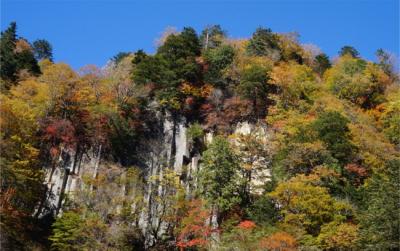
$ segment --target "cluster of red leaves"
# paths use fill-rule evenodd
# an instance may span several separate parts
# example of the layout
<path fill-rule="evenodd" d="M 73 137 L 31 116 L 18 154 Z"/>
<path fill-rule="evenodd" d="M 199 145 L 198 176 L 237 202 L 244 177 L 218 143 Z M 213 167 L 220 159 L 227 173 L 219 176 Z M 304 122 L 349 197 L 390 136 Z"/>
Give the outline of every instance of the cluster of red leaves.
<path fill-rule="evenodd" d="M 203 247 L 209 242 L 206 239 L 202 238 L 195 238 L 185 241 L 179 241 L 177 242 L 177 246 L 181 248 L 190 247 Z"/>
<path fill-rule="evenodd" d="M 267 237 L 262 239 L 259 244 L 259 245 L 261 249 L 265 249 L 273 251 L 293 251 L 297 250 L 297 243 L 294 237 L 289 234 L 285 232 L 277 232 Z"/>
<path fill-rule="evenodd" d="M 205 117 L 206 127 L 214 129 L 224 130 L 228 130 L 230 125 L 234 124 L 238 122 L 247 120 L 251 117 L 252 113 L 252 106 L 250 101 L 242 99 L 238 97 L 232 97 L 232 98 L 225 100 L 223 104 L 222 110 L 220 111 L 214 107 L 210 104 L 205 104 L 201 106 L 201 112 Z"/>
<path fill-rule="evenodd" d="M 234 98 L 227 99 L 224 103 L 224 112 L 226 120 L 229 121 L 239 122 L 239 121 L 248 119 L 252 114 L 252 105 L 250 101 L 249 100 L 245 100 L 238 97 L 232 97 Z"/>
<path fill-rule="evenodd" d="M 50 148 L 50 154 L 52 158 L 54 158 L 59 155 L 60 151 L 57 147 L 53 146 Z"/>
<path fill-rule="evenodd" d="M 49 143 L 50 148 L 49 153 L 54 160 L 60 153 L 60 145 L 63 144 L 68 147 L 72 146 L 78 139 L 76 136 L 76 132 L 75 128 L 72 123 L 68 120 L 63 119 L 59 120 L 53 119 L 45 127 L 43 131 L 43 139 Z"/>
<path fill-rule="evenodd" d="M 203 208 L 203 202 L 200 200 L 194 200 L 189 203 L 189 208 L 186 214 L 183 218 L 181 222 L 181 228 L 177 240 L 177 246 L 181 248 L 181 249 L 189 247 L 202 247 L 206 246 L 208 242 L 208 238 L 212 232 L 212 227 L 206 224 L 207 221 L 210 217 L 210 211 Z"/>
<path fill-rule="evenodd" d="M 349 173 L 352 173 L 358 176 L 362 177 L 366 177 L 368 175 L 367 170 L 363 167 L 357 164 L 351 163 L 346 165 L 345 168 Z"/>
<path fill-rule="evenodd" d="M 45 128 L 44 133 L 44 139 L 49 141 L 53 141 L 53 143 L 63 143 L 70 144 L 74 142 L 75 140 L 75 129 L 71 122 L 68 120 L 63 119 L 59 120 L 55 120 L 53 121 Z"/>
<path fill-rule="evenodd" d="M 72 124 L 75 129 L 75 133 L 76 141 L 79 141 L 81 145 L 82 144 L 89 144 L 91 133 L 91 127 L 93 126 L 94 122 L 92 119 L 90 112 L 86 110 L 80 110 L 75 113 L 73 118 L 72 120 Z"/>
<path fill-rule="evenodd" d="M 195 98 L 191 96 L 187 97 L 185 100 L 185 104 L 189 106 L 192 106 L 195 102 Z"/>
<path fill-rule="evenodd" d="M 212 112 L 213 108 L 213 105 L 209 103 L 204 103 L 206 104 L 202 104 L 200 107 L 200 110 L 201 114 L 207 115 L 208 114 L 211 112 Z"/>
<path fill-rule="evenodd" d="M 360 185 L 364 179 L 368 176 L 368 171 L 363 167 L 359 165 L 354 163 L 350 163 L 345 166 L 345 170 L 349 173 L 356 185 Z"/>
<path fill-rule="evenodd" d="M 247 230 L 250 230 L 256 227 L 256 225 L 253 221 L 247 220 L 245 220 L 241 222 L 238 225 L 238 227 L 241 229 Z"/>

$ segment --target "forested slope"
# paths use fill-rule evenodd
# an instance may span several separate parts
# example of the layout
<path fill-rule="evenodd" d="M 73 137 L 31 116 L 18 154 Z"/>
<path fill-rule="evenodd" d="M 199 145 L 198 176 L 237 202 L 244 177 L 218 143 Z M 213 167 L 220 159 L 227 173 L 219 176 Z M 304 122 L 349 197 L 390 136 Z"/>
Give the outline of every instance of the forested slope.
<path fill-rule="evenodd" d="M 121 52 L 102 68 L 90 65 L 76 71 L 66 64 L 53 62 L 51 45 L 44 39 L 32 43 L 17 35 L 16 23 L 1 33 L 0 53 L 1 59 L 1 197 L 1 248 L 8 250 L 399 250 L 400 89 L 398 75 L 391 62 L 391 55 L 380 49 L 374 62 L 363 59 L 354 47 L 344 46 L 332 60 L 315 46 L 300 44 L 296 33 L 282 34 L 260 27 L 247 39 L 231 39 L 219 25 L 209 26 L 198 34 L 193 28 L 184 28 L 181 32 L 167 31 L 160 40 L 156 54 L 150 55 L 141 50 L 134 52 Z"/>

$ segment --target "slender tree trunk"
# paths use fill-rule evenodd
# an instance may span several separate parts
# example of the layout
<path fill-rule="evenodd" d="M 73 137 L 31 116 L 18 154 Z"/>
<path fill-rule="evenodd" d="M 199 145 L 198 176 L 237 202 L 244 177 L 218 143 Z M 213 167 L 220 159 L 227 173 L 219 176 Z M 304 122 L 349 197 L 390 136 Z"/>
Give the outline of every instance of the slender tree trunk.
<path fill-rule="evenodd" d="M 212 211 L 212 216 L 210 217 L 214 217 L 215 215 L 215 221 L 211 221 L 211 225 L 210 226 L 212 230 L 211 237 L 211 245 L 212 249 L 214 249 L 219 241 L 219 234 L 217 230 L 219 225 L 220 225 L 220 221 L 223 219 L 220 216 L 219 210 L 218 206 L 214 205 Z"/>
<path fill-rule="evenodd" d="M 98 153 L 96 157 L 96 160 L 94 170 L 93 177 L 91 178 L 96 179 L 98 175 L 98 171 L 101 155 L 102 146 L 100 143 Z M 90 188 L 91 192 L 94 188 L 93 185 L 91 185 L 91 190 Z"/>
<path fill-rule="evenodd" d="M 207 28 L 206 38 L 205 47 L 206 50 L 208 48 L 209 38 L 209 32 Z"/>
<path fill-rule="evenodd" d="M 56 212 L 56 214 L 57 216 L 62 205 L 62 202 L 64 198 L 64 195 L 67 181 L 70 173 L 70 169 L 66 168 L 65 169 L 64 168 L 65 172 L 63 179 L 63 181 L 62 185 L 59 199 L 57 205 Z"/>
<path fill-rule="evenodd" d="M 80 172 L 81 164 L 84 152 L 83 154 L 83 152 L 82 150 L 79 157 L 79 161 L 77 174 L 81 173 Z"/>
<path fill-rule="evenodd" d="M 176 119 L 174 115 L 172 119 L 173 121 L 172 132 L 171 153 L 170 157 L 169 166 L 170 167 L 172 168 L 174 164 L 175 160 L 176 150 Z"/>
<path fill-rule="evenodd" d="M 36 212 L 33 217 L 36 219 L 39 217 L 43 209 L 44 205 L 48 198 L 47 193 L 48 195 L 48 191 L 51 191 L 51 187 L 50 190 L 46 185 L 44 194 L 41 200 L 40 199 L 40 203 Z"/>
<path fill-rule="evenodd" d="M 73 174 L 75 174 L 75 170 L 77 165 L 78 159 L 78 157 L 80 153 L 80 145 L 78 141 L 74 157 L 74 159 L 72 173 Z"/>

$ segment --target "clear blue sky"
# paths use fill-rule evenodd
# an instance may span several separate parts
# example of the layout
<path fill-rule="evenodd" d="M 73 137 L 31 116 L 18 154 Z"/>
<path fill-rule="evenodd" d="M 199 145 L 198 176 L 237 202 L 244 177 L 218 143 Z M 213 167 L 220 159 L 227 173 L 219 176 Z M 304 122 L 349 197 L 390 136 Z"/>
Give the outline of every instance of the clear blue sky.
<path fill-rule="evenodd" d="M 53 45 L 55 60 L 69 63 L 76 69 L 87 64 L 104 65 L 108 59 L 120 51 L 134 51 L 141 48 L 148 52 L 154 52 L 155 48 L 154 41 L 167 26 L 174 26 L 180 29 L 185 26 L 192 26 L 198 31 L 208 24 L 219 24 L 228 31 L 229 36 L 236 38 L 250 37 L 253 31 L 259 26 L 269 27 L 276 32 L 285 32 L 296 31 L 300 33 L 302 43 L 313 43 L 333 58 L 343 45 L 351 45 L 357 48 L 362 56 L 372 60 L 377 48 L 383 48 L 399 55 L 399 0 L 277 0 L 270 1 L 252 0 L 248 1 L 242 0 L 186 0 L 165 1 L 146 0 L 1 0 L 1 30 L 5 29 L 11 21 L 16 21 L 18 26 L 18 34 L 31 41 L 41 38 L 47 39 Z"/>

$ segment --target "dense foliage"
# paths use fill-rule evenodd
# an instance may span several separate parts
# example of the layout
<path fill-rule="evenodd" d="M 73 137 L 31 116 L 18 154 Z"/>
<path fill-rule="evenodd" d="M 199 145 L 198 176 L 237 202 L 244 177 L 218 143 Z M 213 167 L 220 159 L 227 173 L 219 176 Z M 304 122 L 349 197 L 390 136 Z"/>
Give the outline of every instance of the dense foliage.
<path fill-rule="evenodd" d="M 12 23 L 1 35 L 0 45 L 1 67 L 0 123 L 1 129 L 1 244 L 4 250 L 316 250 L 399 250 L 400 89 L 398 75 L 390 61 L 390 55 L 381 49 L 377 51 L 377 62 L 366 61 L 352 46 L 344 46 L 333 61 L 325 54 L 301 45 L 296 34 L 278 34 L 267 28 L 259 27 L 248 40 L 229 39 L 226 32 L 218 25 L 208 26 L 199 34 L 192 28 L 169 32 L 161 39 L 156 54 L 150 55 L 142 51 L 117 53 L 103 69 L 88 65 L 76 72 L 66 64 L 53 62 L 52 45 L 43 39 L 31 43 L 17 35 L 16 23 Z M 175 159 L 162 159 L 163 172 L 147 174 L 145 157 L 152 149 L 166 147 L 159 140 L 165 132 L 164 120 L 169 121 L 173 138 L 182 122 L 186 127 L 190 156 L 200 160 L 199 169 L 190 172 L 185 165 L 180 173 L 173 169 Z M 92 154 L 105 164 L 95 164 L 96 175 L 82 175 L 82 188 L 76 193 L 69 194 L 61 190 L 61 199 L 54 205 L 48 182 L 56 170 L 62 170 L 66 182 L 69 175 L 78 175 L 83 160 Z M 253 127 L 250 133 L 239 133 L 237 127 L 247 122 Z M 177 148 L 173 142 L 169 156 L 175 156 Z M 143 232 L 143 218 L 151 220 Z M 73 160 L 66 157 L 72 151 Z"/>

